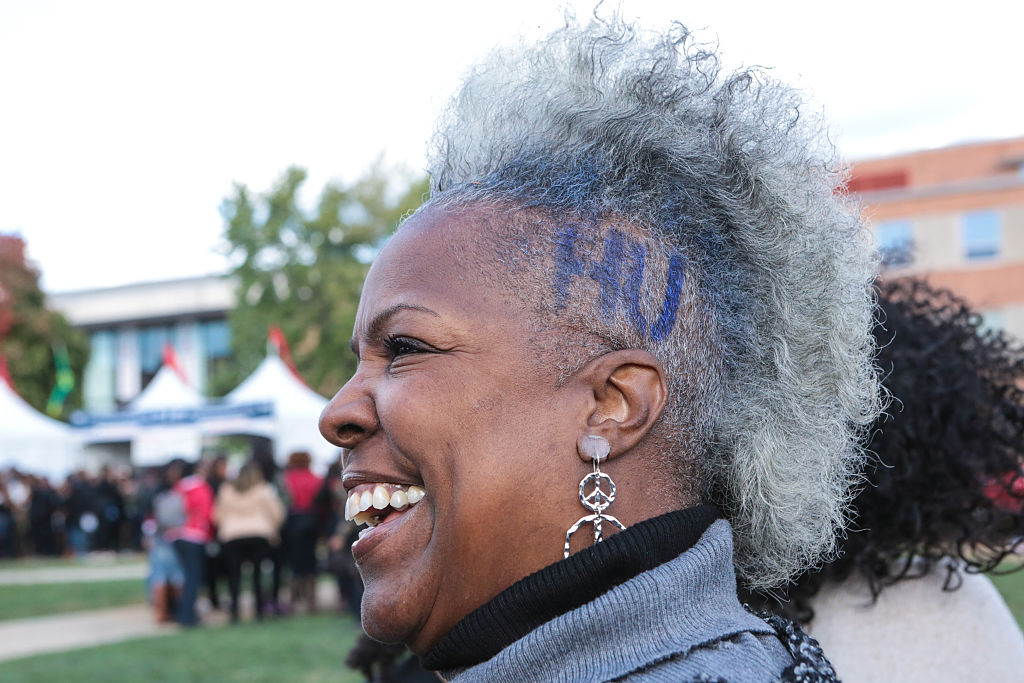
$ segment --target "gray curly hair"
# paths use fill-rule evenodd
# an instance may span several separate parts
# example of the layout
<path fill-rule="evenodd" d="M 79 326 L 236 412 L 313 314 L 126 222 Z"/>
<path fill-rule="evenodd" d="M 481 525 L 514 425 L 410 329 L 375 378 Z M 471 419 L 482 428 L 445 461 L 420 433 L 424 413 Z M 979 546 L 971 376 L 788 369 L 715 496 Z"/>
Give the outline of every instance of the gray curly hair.
<path fill-rule="evenodd" d="M 677 472 L 701 483 L 700 496 L 722 507 L 735 529 L 737 570 L 750 588 L 774 587 L 834 551 L 863 454 L 862 433 L 881 409 L 872 338 L 874 258 L 856 206 L 841 192 L 843 173 L 819 121 L 803 115 L 799 95 L 755 70 L 724 73 L 714 52 L 694 42 L 682 24 L 655 36 L 613 17 L 581 25 L 572 20 L 539 43 L 497 50 L 472 70 L 439 124 L 429 163 L 433 205 L 453 210 L 471 206 L 503 207 L 512 244 L 502 259 L 527 275 L 516 282 L 541 314 L 536 329 L 557 331 L 563 375 L 610 348 L 640 348 L 650 351 L 665 366 L 670 397 L 658 431 Z"/>

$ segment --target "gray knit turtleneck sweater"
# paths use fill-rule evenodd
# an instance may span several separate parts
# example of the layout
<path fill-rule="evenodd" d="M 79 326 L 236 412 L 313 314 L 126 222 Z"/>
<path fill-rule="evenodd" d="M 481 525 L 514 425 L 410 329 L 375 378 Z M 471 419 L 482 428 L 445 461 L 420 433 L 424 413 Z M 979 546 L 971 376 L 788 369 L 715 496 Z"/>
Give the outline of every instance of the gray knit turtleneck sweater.
<path fill-rule="evenodd" d="M 552 619 L 481 664 L 463 670 L 441 672 L 452 683 L 599 682 L 618 680 L 661 682 L 716 681 L 760 683 L 775 680 L 794 660 L 771 626 L 742 607 L 736 596 L 731 528 L 725 520 L 715 521 L 695 545 L 674 559 L 629 580 L 579 608 Z"/>

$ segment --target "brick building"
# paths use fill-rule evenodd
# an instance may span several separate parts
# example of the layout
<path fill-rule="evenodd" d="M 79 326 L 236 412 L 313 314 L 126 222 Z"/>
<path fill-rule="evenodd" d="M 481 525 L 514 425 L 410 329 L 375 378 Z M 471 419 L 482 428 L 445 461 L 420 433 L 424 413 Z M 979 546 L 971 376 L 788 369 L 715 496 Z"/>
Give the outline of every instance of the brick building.
<path fill-rule="evenodd" d="M 923 274 L 935 284 L 957 291 L 985 316 L 985 325 L 1004 329 L 1024 340 L 1024 137 L 1012 139 L 965 144 L 855 162 L 852 171 L 850 190 L 860 195 L 882 251 L 886 275 Z"/>

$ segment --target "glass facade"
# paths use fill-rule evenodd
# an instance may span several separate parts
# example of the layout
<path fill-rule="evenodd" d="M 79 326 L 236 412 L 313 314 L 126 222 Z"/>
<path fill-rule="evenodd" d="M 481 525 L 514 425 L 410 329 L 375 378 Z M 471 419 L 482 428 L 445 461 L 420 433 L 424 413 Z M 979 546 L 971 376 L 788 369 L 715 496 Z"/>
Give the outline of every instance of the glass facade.
<path fill-rule="evenodd" d="M 913 259 L 913 231 L 910 221 L 904 220 L 882 222 L 877 226 L 876 233 L 883 267 L 896 267 L 910 264 Z"/>
<path fill-rule="evenodd" d="M 965 258 L 969 260 L 979 260 L 996 258 L 1001 254 L 1003 240 L 1001 215 L 995 211 L 978 211 L 965 214 L 963 219 L 962 230 L 962 240 Z"/>
<path fill-rule="evenodd" d="M 90 358 L 83 377 L 83 401 L 87 410 L 102 411 L 112 411 L 116 406 L 116 397 L 117 341 L 116 332 L 109 330 L 101 330 L 93 333 L 90 338 Z"/>
<path fill-rule="evenodd" d="M 230 362 L 231 352 L 231 334 L 226 319 L 218 319 L 198 321 L 193 318 L 169 323 L 132 326 L 96 330 L 91 333 L 91 354 L 83 382 L 85 410 L 103 412 L 113 410 L 134 396 L 118 396 L 118 387 L 133 386 L 134 392 L 147 386 L 161 366 L 164 346 L 172 346 L 187 376 L 203 394 L 208 394 L 209 378 L 216 364 Z"/>
<path fill-rule="evenodd" d="M 177 346 L 178 336 L 177 331 L 173 325 L 153 325 L 140 327 L 138 332 L 139 354 L 139 363 L 141 374 L 141 385 L 143 389 L 155 375 L 161 365 L 163 350 L 166 345 Z"/>
<path fill-rule="evenodd" d="M 199 323 L 200 342 L 205 356 L 209 358 L 223 358 L 229 356 L 231 352 L 231 333 L 226 320 L 212 320 Z"/>

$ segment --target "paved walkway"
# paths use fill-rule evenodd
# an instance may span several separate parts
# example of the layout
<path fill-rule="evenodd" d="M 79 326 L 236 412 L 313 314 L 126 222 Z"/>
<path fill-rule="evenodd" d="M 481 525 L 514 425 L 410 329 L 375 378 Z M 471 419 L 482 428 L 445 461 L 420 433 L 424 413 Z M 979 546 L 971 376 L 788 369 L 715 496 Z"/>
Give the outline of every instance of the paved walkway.
<path fill-rule="evenodd" d="M 148 605 L 143 604 L 115 608 L 33 618 L 0 621 L 0 661 L 37 654 L 105 644 L 135 638 L 162 635 L 175 632 L 177 627 L 157 624 Z"/>
<path fill-rule="evenodd" d="M 0 661 L 39 654 L 100 645 L 138 638 L 159 636 L 176 633 L 179 627 L 169 624 L 157 624 L 151 606 L 144 604 L 14 620 L 0 620 Z M 223 626 L 227 621 L 227 615 L 222 611 L 209 611 L 206 599 L 201 599 L 197 606 L 206 627 Z M 321 609 L 327 609 L 337 598 L 335 585 L 321 581 L 316 588 Z M 250 594 L 242 594 L 240 604 L 243 620 L 252 618 L 252 599 Z M 122 566 L 89 569 L 122 569 Z M 81 571 L 88 568 L 66 568 Z"/>
<path fill-rule="evenodd" d="M 145 579 L 147 572 L 147 565 L 143 563 L 125 564 L 59 566 L 27 568 L 0 569 L 0 585 L 16 585 L 52 583 L 91 582 L 130 579 Z"/>

